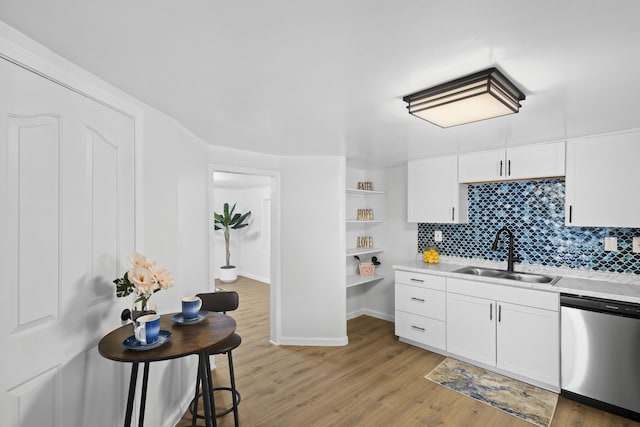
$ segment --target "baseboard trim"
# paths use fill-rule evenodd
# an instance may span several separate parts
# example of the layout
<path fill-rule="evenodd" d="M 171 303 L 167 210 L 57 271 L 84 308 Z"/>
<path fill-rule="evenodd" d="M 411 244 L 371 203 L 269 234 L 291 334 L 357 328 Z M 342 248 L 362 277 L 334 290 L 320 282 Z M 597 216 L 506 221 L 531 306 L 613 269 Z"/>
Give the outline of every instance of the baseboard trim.
<path fill-rule="evenodd" d="M 307 346 L 344 346 L 348 344 L 348 339 L 346 336 L 341 338 L 318 338 L 296 337 L 282 337 L 277 345 Z"/>
<path fill-rule="evenodd" d="M 239 276 L 241 276 L 254 280 L 268 284 L 270 284 L 270 278 L 268 277 L 264 277 L 245 272 L 244 273 L 243 271 L 238 273 Z"/>
<path fill-rule="evenodd" d="M 259 276 L 244 272 L 238 272 L 238 277 L 242 276 L 243 277 L 261 282 L 270 285 L 270 278 L 266 277 Z M 215 273 L 214 276 L 214 280 L 219 278 L 219 274 Z"/>
<path fill-rule="evenodd" d="M 365 315 L 387 321 L 391 322 L 395 322 L 395 315 L 381 312 L 364 308 L 365 309 L 361 309 L 348 313 L 347 314 L 347 320 L 351 320 L 360 316 Z"/>

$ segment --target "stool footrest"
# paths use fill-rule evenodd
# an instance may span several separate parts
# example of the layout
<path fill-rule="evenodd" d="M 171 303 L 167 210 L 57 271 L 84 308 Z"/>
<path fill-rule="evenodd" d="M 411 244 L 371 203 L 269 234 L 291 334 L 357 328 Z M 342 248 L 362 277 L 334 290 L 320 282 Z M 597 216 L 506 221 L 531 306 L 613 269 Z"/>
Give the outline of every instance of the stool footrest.
<path fill-rule="evenodd" d="M 228 391 L 232 393 L 236 392 L 235 393 L 236 397 L 236 404 L 224 410 L 219 413 L 216 412 L 216 418 L 224 416 L 230 413 L 240 404 L 241 398 L 240 394 L 236 389 L 235 391 L 230 387 L 214 387 L 212 392 L 221 391 Z M 193 398 L 189 405 L 189 411 L 192 416 L 194 415 L 193 406 L 194 408 L 195 400 Z M 195 414 L 196 418 L 201 419 L 205 419 L 204 415 Z M 202 392 L 199 392 L 198 398 L 202 398 Z"/>

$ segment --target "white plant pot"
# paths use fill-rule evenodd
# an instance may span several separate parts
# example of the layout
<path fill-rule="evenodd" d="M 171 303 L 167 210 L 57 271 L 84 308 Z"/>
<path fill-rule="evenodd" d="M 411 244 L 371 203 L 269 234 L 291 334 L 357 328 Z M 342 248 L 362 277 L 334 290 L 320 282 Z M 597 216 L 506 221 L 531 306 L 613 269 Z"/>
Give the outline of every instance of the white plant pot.
<path fill-rule="evenodd" d="M 220 267 L 219 270 L 219 280 L 223 283 L 232 283 L 236 281 L 237 279 L 237 269 L 235 266 L 228 268 L 224 267 Z"/>

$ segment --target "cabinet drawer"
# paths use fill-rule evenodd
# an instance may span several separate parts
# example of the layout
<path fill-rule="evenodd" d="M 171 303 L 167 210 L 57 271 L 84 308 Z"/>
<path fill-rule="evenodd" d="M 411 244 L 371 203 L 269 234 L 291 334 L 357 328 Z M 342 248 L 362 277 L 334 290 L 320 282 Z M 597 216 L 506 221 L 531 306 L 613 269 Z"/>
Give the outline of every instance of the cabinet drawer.
<path fill-rule="evenodd" d="M 395 271 L 395 278 L 396 282 L 408 285 L 418 286 L 426 288 L 444 291 L 445 289 L 446 278 L 444 276 L 440 276 L 425 274 L 403 271 Z"/>
<path fill-rule="evenodd" d="M 401 310 L 406 312 L 444 321 L 445 319 L 445 307 L 446 305 L 445 292 L 420 287 L 401 284 L 396 284 L 395 306 L 397 310 Z"/>
<path fill-rule="evenodd" d="M 445 333 L 445 324 L 444 322 L 400 311 L 396 311 L 395 320 L 395 331 L 398 336 L 433 347 L 444 350 L 446 348 Z"/>
<path fill-rule="evenodd" d="M 559 311 L 559 294 L 555 292 L 551 292 L 515 287 L 517 286 L 502 285 L 469 280 L 453 278 L 449 278 L 447 282 L 447 292 L 477 297 L 511 303 L 549 310 L 555 311 Z"/>

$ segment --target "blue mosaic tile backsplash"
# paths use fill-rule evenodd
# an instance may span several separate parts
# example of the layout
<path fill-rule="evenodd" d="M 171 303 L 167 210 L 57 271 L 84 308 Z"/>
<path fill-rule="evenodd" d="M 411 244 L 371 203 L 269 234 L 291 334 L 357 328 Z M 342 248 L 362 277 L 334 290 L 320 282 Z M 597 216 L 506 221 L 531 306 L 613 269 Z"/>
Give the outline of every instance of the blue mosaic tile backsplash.
<path fill-rule="evenodd" d="M 501 244 L 496 252 L 491 247 L 497 231 L 504 226 L 510 228 L 515 237 L 515 248 L 523 263 L 633 274 L 640 274 L 640 254 L 632 254 L 632 238 L 640 235 L 640 228 L 564 227 L 564 210 L 565 184 L 563 179 L 540 180 L 468 185 L 469 224 L 440 224 L 418 223 L 418 252 L 434 242 L 433 237 L 435 229 L 443 231 L 443 241 L 435 243 L 442 255 L 484 259 L 505 262 L 508 242 L 504 232 L 501 237 Z M 618 241 L 618 252 L 604 252 L 604 237 L 616 237 Z"/>

